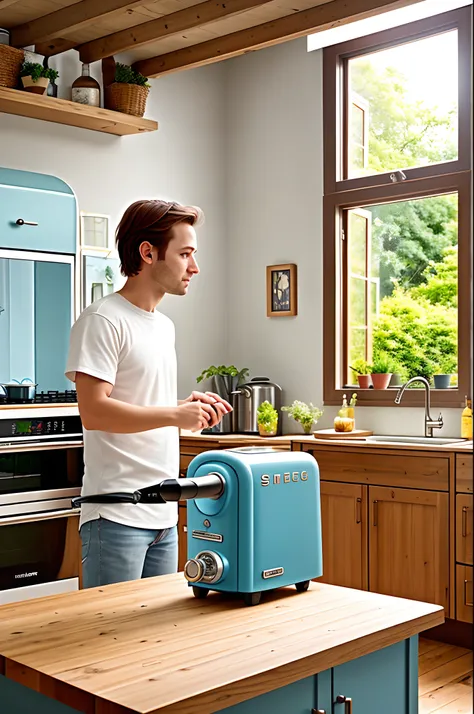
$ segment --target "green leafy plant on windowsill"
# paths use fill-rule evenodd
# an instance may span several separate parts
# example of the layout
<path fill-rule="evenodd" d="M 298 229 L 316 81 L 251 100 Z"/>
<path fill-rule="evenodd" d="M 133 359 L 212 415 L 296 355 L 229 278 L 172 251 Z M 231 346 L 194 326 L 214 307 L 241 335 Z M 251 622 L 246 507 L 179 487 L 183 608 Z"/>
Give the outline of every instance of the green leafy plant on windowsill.
<path fill-rule="evenodd" d="M 257 420 L 260 436 L 276 435 L 278 424 L 278 412 L 270 402 L 264 401 L 259 406 L 257 410 Z"/>
<path fill-rule="evenodd" d="M 387 355 L 381 352 L 374 360 L 371 369 L 371 374 L 392 374 L 396 371 L 398 366 L 396 362 Z"/>
<path fill-rule="evenodd" d="M 324 412 L 311 403 L 307 404 L 296 399 L 290 406 L 283 406 L 282 411 L 288 412 L 288 415 L 302 426 L 305 434 L 310 434 L 313 423 L 316 423 Z"/>

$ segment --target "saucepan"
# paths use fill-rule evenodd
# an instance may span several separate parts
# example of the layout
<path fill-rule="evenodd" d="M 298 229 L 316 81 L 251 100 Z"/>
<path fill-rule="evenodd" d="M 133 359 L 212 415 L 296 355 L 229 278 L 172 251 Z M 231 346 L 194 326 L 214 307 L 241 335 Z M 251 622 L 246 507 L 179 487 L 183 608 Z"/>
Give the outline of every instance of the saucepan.
<path fill-rule="evenodd" d="M 27 401 L 31 402 L 34 401 L 36 393 L 36 388 L 37 384 L 32 382 L 29 378 L 25 378 L 20 382 L 17 380 L 13 380 L 9 383 L 0 384 L 0 395 L 6 397 L 11 400 L 20 402 Z"/>

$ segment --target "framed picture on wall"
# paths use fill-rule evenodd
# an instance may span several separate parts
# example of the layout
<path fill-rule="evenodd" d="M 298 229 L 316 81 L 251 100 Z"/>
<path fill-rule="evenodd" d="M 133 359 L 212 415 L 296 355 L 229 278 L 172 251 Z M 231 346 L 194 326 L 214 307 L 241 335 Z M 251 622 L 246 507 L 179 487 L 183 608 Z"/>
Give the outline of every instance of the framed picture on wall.
<path fill-rule="evenodd" d="M 277 265 L 267 266 L 266 270 L 267 294 L 267 317 L 297 316 L 297 266 L 294 264 Z"/>
<path fill-rule="evenodd" d="M 114 252 L 105 253 L 104 251 L 82 250 L 81 279 L 81 311 L 94 302 L 108 294 L 115 292 L 121 289 L 127 280 L 120 272 L 120 261 Z"/>
<path fill-rule="evenodd" d="M 97 214 L 84 212 L 80 211 L 80 243 L 83 248 L 103 249 L 108 251 L 111 247 L 109 244 L 110 239 L 109 235 L 110 229 L 110 216 L 103 214 Z"/>

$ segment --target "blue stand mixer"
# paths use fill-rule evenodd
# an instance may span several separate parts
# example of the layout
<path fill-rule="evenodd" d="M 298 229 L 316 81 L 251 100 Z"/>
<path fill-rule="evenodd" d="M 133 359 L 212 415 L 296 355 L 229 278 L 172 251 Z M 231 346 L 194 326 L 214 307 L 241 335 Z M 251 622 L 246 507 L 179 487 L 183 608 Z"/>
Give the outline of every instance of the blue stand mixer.
<path fill-rule="evenodd" d="M 263 447 L 244 447 L 233 449 L 203 452 L 190 462 L 186 479 L 170 479 L 133 493 L 101 494 L 74 499 L 74 507 L 86 502 L 163 503 L 167 501 L 190 500 L 187 507 L 188 539 L 187 546 L 188 558 L 183 573 L 197 598 L 205 598 L 210 590 L 242 595 L 246 605 L 258 605 L 263 592 L 294 584 L 298 592 L 306 590 L 311 580 L 322 575 L 322 556 L 319 470 L 315 459 L 305 452 L 282 452 Z"/>

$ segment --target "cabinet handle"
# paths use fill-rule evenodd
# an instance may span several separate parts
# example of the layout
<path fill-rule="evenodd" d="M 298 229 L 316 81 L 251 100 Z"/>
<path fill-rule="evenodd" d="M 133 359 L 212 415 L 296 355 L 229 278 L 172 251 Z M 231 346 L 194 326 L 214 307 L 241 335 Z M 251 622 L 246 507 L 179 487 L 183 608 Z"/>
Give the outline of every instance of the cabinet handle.
<path fill-rule="evenodd" d="M 326 710 L 320 709 L 312 709 L 311 712 L 311 714 L 326 714 Z"/>
<path fill-rule="evenodd" d="M 375 500 L 373 502 L 373 526 L 376 527 L 378 526 L 378 502 L 379 501 Z"/>
<path fill-rule="evenodd" d="M 184 526 L 183 527 L 183 532 L 186 533 L 187 533 L 188 529 L 186 525 Z"/>
<path fill-rule="evenodd" d="M 464 605 L 468 607 L 473 607 L 474 603 L 472 601 L 470 602 L 467 601 L 467 586 L 469 581 L 465 579 L 464 582 L 464 591 L 463 595 Z"/>
<path fill-rule="evenodd" d="M 466 537 L 467 535 L 467 515 L 468 507 L 464 506 L 462 509 L 462 537 Z"/>
<path fill-rule="evenodd" d="M 361 498 L 357 498 L 356 501 L 356 522 L 357 524 L 361 523 L 362 519 L 361 516 L 362 512 L 361 508 L 362 500 Z"/>
<path fill-rule="evenodd" d="M 19 217 L 16 221 L 16 225 L 22 226 L 23 225 L 38 226 L 38 223 L 36 222 L 25 221 L 24 219 L 20 218 Z"/>
<path fill-rule="evenodd" d="M 352 714 L 352 699 L 343 695 L 338 695 L 336 698 L 336 704 L 344 704 L 344 714 Z"/>

